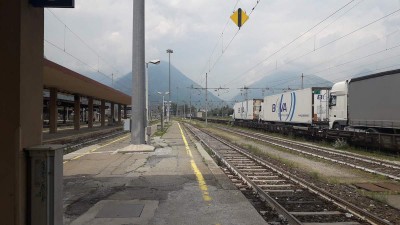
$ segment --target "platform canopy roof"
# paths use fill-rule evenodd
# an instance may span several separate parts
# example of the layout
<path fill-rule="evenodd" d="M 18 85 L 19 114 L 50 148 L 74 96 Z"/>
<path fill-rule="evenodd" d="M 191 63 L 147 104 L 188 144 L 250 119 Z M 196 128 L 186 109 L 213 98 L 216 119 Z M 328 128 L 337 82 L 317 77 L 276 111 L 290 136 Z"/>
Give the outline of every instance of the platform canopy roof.
<path fill-rule="evenodd" d="M 88 97 L 92 97 L 99 100 L 103 99 L 107 101 L 125 105 L 131 105 L 131 97 L 119 91 L 80 74 L 62 66 L 44 58 L 44 67 L 43 84 L 45 88 L 54 88 L 58 89 L 58 91 L 70 94 L 77 94 Z"/>

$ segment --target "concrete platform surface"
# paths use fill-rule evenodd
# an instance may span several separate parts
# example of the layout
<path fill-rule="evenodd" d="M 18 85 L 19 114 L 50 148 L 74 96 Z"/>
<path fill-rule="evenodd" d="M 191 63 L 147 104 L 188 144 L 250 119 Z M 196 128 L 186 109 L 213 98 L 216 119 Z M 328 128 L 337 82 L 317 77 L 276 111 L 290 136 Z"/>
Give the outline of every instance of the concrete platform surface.
<path fill-rule="evenodd" d="M 207 224 L 223 225 L 228 224 L 258 224 L 267 224 L 244 196 L 232 183 L 198 143 L 192 143 L 187 134 L 180 127 L 177 122 L 173 122 L 167 133 L 161 138 L 156 137 L 152 138 L 152 144 L 156 149 L 152 152 L 136 152 L 122 153 L 117 151 L 130 145 L 130 135 L 125 135 L 81 150 L 73 155 L 65 155 L 64 160 L 64 224 L 71 224 L 75 225 L 88 224 L 148 225 Z"/>
<path fill-rule="evenodd" d="M 155 148 L 154 146 L 142 144 L 143 145 L 135 145 L 131 144 L 121 149 L 117 150 L 118 153 L 126 153 L 143 152 L 152 152 L 156 149 Z"/>

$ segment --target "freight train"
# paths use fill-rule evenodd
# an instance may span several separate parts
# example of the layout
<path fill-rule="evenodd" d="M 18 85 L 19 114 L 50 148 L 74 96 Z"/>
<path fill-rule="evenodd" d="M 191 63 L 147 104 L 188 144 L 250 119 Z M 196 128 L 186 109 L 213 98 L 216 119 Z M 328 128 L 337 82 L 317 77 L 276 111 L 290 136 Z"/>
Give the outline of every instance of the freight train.
<path fill-rule="evenodd" d="M 336 83 L 331 87 L 313 87 L 264 97 L 264 99 L 254 99 L 236 103 L 234 107 L 233 119 L 237 122 L 242 122 L 282 125 L 295 127 L 299 129 L 310 127 L 321 129 L 326 129 L 343 130 L 361 132 L 389 133 L 400 134 L 400 70 L 393 70 L 351 79 Z"/>

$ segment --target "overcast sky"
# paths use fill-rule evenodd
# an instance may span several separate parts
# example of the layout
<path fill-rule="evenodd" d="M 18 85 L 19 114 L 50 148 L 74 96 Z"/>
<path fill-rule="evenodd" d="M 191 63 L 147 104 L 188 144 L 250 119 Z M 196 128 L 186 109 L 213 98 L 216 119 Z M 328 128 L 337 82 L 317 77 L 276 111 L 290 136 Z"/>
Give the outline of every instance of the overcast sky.
<path fill-rule="evenodd" d="M 400 12 L 395 12 L 400 9 L 400 0 L 355 0 L 297 40 L 276 54 L 274 53 L 347 4 L 350 0 L 261 0 L 239 32 L 237 28 L 229 18 L 235 8 L 243 8 L 249 15 L 258 0 L 146 0 L 146 60 L 157 59 L 168 61 L 168 56 L 165 51 L 169 48 L 174 50 L 171 61 L 175 66 L 190 78 L 204 86 L 204 73 L 209 72 L 209 85 L 235 88 L 250 84 L 277 71 L 285 71 L 298 74 L 314 74 L 333 81 L 349 78 L 366 70 L 380 71 L 400 68 L 400 23 Z M 77 0 L 75 9 L 57 9 L 45 10 L 45 57 L 81 73 L 98 70 L 109 76 L 121 76 L 131 71 L 132 21 L 132 0 Z M 356 30 L 393 12 L 395 13 L 356 32 Z M 67 25 L 67 29 L 54 15 Z"/>

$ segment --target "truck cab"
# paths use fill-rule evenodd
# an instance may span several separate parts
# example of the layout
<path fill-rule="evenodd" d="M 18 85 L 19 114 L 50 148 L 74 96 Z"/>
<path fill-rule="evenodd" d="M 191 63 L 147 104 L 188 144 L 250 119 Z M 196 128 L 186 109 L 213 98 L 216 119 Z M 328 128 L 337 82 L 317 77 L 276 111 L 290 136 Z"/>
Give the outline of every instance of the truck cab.
<path fill-rule="evenodd" d="M 332 129 L 342 130 L 346 125 L 347 127 L 348 119 L 348 86 L 349 80 L 348 80 L 336 83 L 332 86 L 332 88 L 330 93 L 329 104 L 329 128 Z"/>

